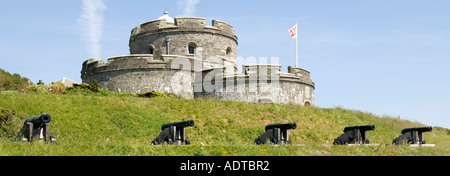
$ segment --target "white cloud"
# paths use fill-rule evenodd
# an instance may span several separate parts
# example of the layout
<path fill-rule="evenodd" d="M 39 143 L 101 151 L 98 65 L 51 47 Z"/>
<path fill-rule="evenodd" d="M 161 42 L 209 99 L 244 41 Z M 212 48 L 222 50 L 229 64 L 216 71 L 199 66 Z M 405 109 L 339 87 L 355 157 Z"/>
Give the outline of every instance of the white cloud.
<path fill-rule="evenodd" d="M 183 15 L 181 16 L 185 16 L 190 17 L 195 16 L 196 10 L 196 6 L 199 2 L 199 0 L 179 0 L 178 2 L 179 6 L 183 8 Z"/>
<path fill-rule="evenodd" d="M 78 20 L 82 34 L 82 41 L 87 42 L 87 47 L 89 51 L 90 57 L 97 58 L 101 57 L 101 47 L 100 42 L 102 35 L 103 31 L 102 27 L 103 23 L 103 11 L 107 8 L 101 0 L 82 0 L 82 13 Z"/>

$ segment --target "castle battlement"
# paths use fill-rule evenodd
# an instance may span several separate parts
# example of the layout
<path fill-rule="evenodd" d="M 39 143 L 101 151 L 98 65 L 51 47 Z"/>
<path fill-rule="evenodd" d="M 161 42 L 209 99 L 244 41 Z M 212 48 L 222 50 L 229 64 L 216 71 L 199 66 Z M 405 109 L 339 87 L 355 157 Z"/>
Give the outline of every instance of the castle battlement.
<path fill-rule="evenodd" d="M 153 54 L 135 54 L 131 55 L 118 56 L 107 58 L 108 62 L 106 64 L 104 59 L 95 60 L 91 59 L 85 61 L 82 66 L 81 75 L 82 79 L 84 79 L 92 76 L 98 74 L 116 71 L 133 70 L 147 70 L 145 69 L 160 70 L 171 69 L 176 70 L 178 69 L 193 70 L 194 64 L 202 64 L 201 60 L 194 57 L 186 57 L 175 55 L 163 55 L 158 58 L 154 58 Z M 172 68 L 172 61 L 177 58 L 180 59 L 184 59 L 190 62 L 191 68 Z"/>
<path fill-rule="evenodd" d="M 271 82 L 275 81 L 278 82 L 293 82 L 306 85 L 311 87 L 314 89 L 315 85 L 310 76 L 309 71 L 296 67 L 288 66 L 290 73 L 283 73 L 281 70 L 282 66 L 278 64 L 246 64 L 242 66 L 242 72 L 235 72 L 235 70 L 229 70 L 225 67 L 220 67 L 205 69 L 201 70 L 201 72 L 196 72 L 196 80 L 195 84 L 201 84 L 205 78 L 205 76 L 213 72 L 216 77 L 212 82 L 212 84 L 225 82 L 230 81 L 239 82 L 240 79 L 242 83 L 256 82 L 260 81 Z"/>
<path fill-rule="evenodd" d="M 277 64 L 250 64 L 246 65 L 243 65 L 243 72 L 228 72 L 227 67 L 210 69 L 205 69 L 200 72 L 195 72 L 194 91 L 194 97 L 208 98 L 213 99 L 252 102 L 265 102 L 283 104 L 290 103 L 297 104 L 301 104 L 306 106 L 310 106 L 314 104 L 314 93 L 315 85 L 310 78 L 309 72 L 305 70 L 296 67 L 292 67 L 290 73 L 282 73 L 281 70 L 282 66 Z M 297 72 L 303 72 L 300 74 Z"/>
<path fill-rule="evenodd" d="M 234 30 L 232 26 L 224 22 L 217 20 L 212 20 L 212 26 L 207 26 L 205 18 L 197 17 L 174 17 L 174 23 L 170 23 L 165 19 L 159 19 L 148 21 L 142 24 L 138 27 L 136 27 L 132 30 L 130 40 L 134 40 L 137 38 L 148 35 L 152 35 L 160 33 L 183 32 L 196 32 L 196 33 L 200 32 L 216 34 L 225 36 L 234 39 L 237 43 L 237 38 Z"/>

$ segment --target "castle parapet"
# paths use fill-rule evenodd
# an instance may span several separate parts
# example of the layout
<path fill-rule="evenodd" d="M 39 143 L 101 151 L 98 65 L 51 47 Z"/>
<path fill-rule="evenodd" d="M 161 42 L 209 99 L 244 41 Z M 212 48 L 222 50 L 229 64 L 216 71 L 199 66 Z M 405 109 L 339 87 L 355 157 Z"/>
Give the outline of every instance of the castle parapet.
<path fill-rule="evenodd" d="M 277 64 L 246 64 L 242 66 L 243 73 L 234 72 L 226 67 L 220 67 L 205 69 L 197 73 L 196 84 L 201 84 L 207 75 L 215 75 L 213 82 L 225 82 L 230 81 L 245 80 L 244 82 L 259 81 L 270 82 L 291 82 L 303 84 L 310 86 L 314 89 L 315 85 L 310 76 L 309 71 L 300 68 L 294 67 L 289 67 L 291 72 L 287 73 L 282 73 L 282 66 Z M 233 77 L 235 78 L 228 78 Z"/>
<path fill-rule="evenodd" d="M 97 68 L 105 66 L 104 60 L 96 60 L 93 58 L 91 58 L 82 63 L 82 69 L 81 74 L 82 72 L 82 78 L 84 73 L 85 75 L 89 69 L 90 70 L 97 69 Z"/>
<path fill-rule="evenodd" d="M 301 81 L 312 85 L 314 88 L 314 84 L 310 75 L 310 72 L 301 68 L 296 67 L 292 66 L 288 66 L 288 73 L 292 74 L 299 78 L 300 78 Z"/>
<path fill-rule="evenodd" d="M 152 54 L 131 54 L 133 55 L 128 55 L 112 57 L 108 58 L 108 62 L 106 64 L 104 59 L 97 60 L 91 59 L 84 61 L 82 67 L 81 74 L 82 79 L 86 79 L 93 75 L 101 73 L 117 71 L 130 70 L 144 70 L 149 69 L 156 70 L 154 69 L 161 70 L 170 69 L 177 70 L 181 69 L 193 71 L 194 65 L 199 64 L 201 67 L 201 60 L 197 59 L 193 57 L 186 57 L 174 55 L 162 55 L 156 59 Z M 172 67 L 172 62 L 176 59 L 180 59 L 185 62 L 189 62 L 191 68 L 184 68 L 174 63 Z M 180 64 L 184 64 L 181 61 Z M 177 68 L 171 68 L 175 66 Z"/>
<path fill-rule="evenodd" d="M 176 17 L 175 20 L 175 26 L 178 26 L 179 30 L 184 31 L 194 31 L 203 30 L 206 25 L 206 20 L 205 18 L 195 17 Z"/>
<path fill-rule="evenodd" d="M 217 68 L 205 69 L 200 72 L 196 72 L 194 86 L 194 98 L 209 98 L 213 99 L 237 101 L 254 102 L 265 102 L 285 104 L 289 103 L 310 106 L 314 105 L 314 84 L 310 78 L 306 78 L 309 74 L 309 72 L 303 69 L 291 68 L 291 73 L 281 73 L 282 66 L 277 64 L 248 64 L 243 66 L 243 73 L 239 73 L 235 72 L 234 74 L 227 73 L 227 67 Z"/>
<path fill-rule="evenodd" d="M 136 27 L 132 30 L 130 39 L 133 40 L 140 36 L 145 35 L 150 35 L 159 33 L 182 32 L 204 32 L 218 34 L 226 36 L 233 39 L 237 42 L 237 38 L 234 30 L 231 25 L 217 20 L 212 20 L 212 26 L 207 26 L 205 18 L 197 17 L 175 17 L 175 23 L 168 23 L 165 19 L 161 19 L 153 20 L 143 23 L 138 27 Z"/>
<path fill-rule="evenodd" d="M 277 64 L 245 64 L 247 65 L 243 65 L 243 71 L 245 75 L 250 75 L 254 74 L 259 75 L 278 75 L 282 72 L 281 71 L 282 66 Z"/>

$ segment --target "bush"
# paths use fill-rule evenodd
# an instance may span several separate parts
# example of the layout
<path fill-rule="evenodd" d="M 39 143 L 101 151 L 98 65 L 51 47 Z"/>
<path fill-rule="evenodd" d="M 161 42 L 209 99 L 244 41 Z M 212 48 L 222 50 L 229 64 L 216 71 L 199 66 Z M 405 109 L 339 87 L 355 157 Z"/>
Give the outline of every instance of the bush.
<path fill-rule="evenodd" d="M 6 110 L 4 109 L 0 111 L 0 136 L 13 136 L 17 134 L 19 130 L 18 129 L 18 123 L 16 123 L 16 114 L 14 110 Z"/>
<path fill-rule="evenodd" d="M 64 94 L 66 89 L 63 83 L 59 82 L 58 82 L 48 85 L 48 89 L 47 90 L 52 93 L 57 94 Z"/>
<path fill-rule="evenodd" d="M 82 83 L 80 84 L 74 83 L 72 87 L 70 87 L 66 88 L 65 94 L 80 95 L 85 95 L 104 96 L 109 96 L 128 97 L 135 97 L 135 95 L 130 93 L 123 93 L 115 92 L 111 92 L 107 90 L 99 88 L 97 81 L 93 81 L 95 82 L 91 85 L 90 85 L 86 83 Z"/>
<path fill-rule="evenodd" d="M 90 84 L 84 83 L 79 84 L 75 83 L 74 83 L 72 87 L 69 87 L 65 90 L 69 91 L 77 89 L 80 89 L 89 90 L 93 92 L 98 92 L 99 88 L 98 90 L 98 87 L 91 86 Z"/>
<path fill-rule="evenodd" d="M 137 93 L 136 95 L 139 97 L 145 97 L 152 98 L 154 97 L 167 98 L 167 95 L 166 94 L 154 91 L 148 91 L 144 93 Z"/>
<path fill-rule="evenodd" d="M 40 84 L 36 85 L 32 84 L 33 85 L 29 85 L 26 90 L 27 92 L 40 93 L 48 93 L 48 89 L 47 87 L 43 85 L 38 85 Z"/>
<path fill-rule="evenodd" d="M 17 73 L 11 74 L 10 73 L 5 71 L 2 69 L 0 69 L 0 91 L 7 91 L 9 90 L 22 91 L 26 90 L 29 85 L 32 84 L 31 82 L 28 78 L 22 77 L 18 74 Z"/>
<path fill-rule="evenodd" d="M 39 85 L 41 84 L 33 85 L 35 84 L 30 85 L 26 88 L 26 92 L 29 92 L 41 94 L 46 94 L 50 93 L 57 94 L 64 94 L 66 90 L 66 89 L 63 83 L 58 82 L 47 85 Z"/>

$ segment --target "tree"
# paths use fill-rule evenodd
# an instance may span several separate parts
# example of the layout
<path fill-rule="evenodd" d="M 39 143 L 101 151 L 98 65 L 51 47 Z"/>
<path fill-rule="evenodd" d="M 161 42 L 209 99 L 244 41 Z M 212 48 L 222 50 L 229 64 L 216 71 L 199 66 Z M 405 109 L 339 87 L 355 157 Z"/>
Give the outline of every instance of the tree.
<path fill-rule="evenodd" d="M 25 89 L 31 84 L 32 84 L 28 78 L 22 77 L 21 78 L 20 74 L 15 73 L 11 75 L 10 73 L 5 71 L 2 69 L 0 69 L 0 91 L 11 90 L 21 91 Z"/>

